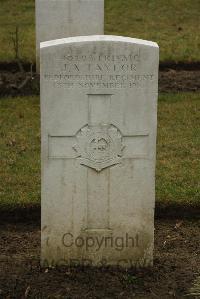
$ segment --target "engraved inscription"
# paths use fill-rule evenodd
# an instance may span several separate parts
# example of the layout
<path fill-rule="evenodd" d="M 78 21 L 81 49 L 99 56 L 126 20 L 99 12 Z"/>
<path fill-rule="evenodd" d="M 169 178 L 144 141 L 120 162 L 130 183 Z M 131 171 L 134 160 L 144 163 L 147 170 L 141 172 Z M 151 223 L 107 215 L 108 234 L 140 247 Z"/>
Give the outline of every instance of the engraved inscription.
<path fill-rule="evenodd" d="M 79 53 L 69 54 L 67 53 L 60 58 L 54 72 L 49 71 L 44 74 L 44 79 L 53 83 L 55 87 L 62 87 L 68 89 L 76 88 L 81 89 L 93 88 L 98 89 L 116 89 L 137 88 L 141 88 L 155 80 L 156 79 L 154 74 L 146 72 L 142 73 L 138 70 L 138 64 L 142 62 L 142 57 L 140 51 L 126 55 L 98 55 L 97 53 L 85 54 Z"/>

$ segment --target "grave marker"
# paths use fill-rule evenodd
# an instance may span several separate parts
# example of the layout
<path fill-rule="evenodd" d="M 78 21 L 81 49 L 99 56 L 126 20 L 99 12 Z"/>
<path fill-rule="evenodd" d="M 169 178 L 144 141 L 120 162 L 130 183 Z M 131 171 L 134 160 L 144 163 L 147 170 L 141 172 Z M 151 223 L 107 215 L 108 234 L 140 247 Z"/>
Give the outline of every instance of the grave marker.
<path fill-rule="evenodd" d="M 152 266 L 153 254 L 155 188 L 155 174 L 158 78 L 158 47 L 156 43 L 124 37 L 110 36 L 86 36 L 45 42 L 41 44 L 41 105 L 42 127 L 42 264 L 81 264 L 88 263 L 95 266 L 108 265 L 117 265 L 125 267 Z"/>
<path fill-rule="evenodd" d="M 69 37 L 76 36 L 80 36 L 98 34 L 104 34 L 104 0 L 36 0 L 36 58 L 37 70 L 39 73 L 39 64 L 40 42 L 56 39 Z"/>

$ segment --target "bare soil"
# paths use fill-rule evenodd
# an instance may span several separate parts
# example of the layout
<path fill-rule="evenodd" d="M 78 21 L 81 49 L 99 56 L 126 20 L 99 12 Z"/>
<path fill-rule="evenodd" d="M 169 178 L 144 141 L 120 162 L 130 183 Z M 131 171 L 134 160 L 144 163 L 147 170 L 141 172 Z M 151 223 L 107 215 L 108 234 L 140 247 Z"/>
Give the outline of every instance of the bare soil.
<path fill-rule="evenodd" d="M 195 92 L 200 91 L 200 70 L 194 70 L 196 71 L 188 70 L 181 70 L 168 69 L 168 70 L 159 72 L 159 92 Z"/>
<path fill-rule="evenodd" d="M 27 64 L 23 65 L 20 63 L 19 65 L 15 63 L 8 64 L 4 63 L 5 64 L 0 64 L 0 97 L 9 96 L 32 95 L 39 95 L 39 82 L 40 78 L 35 72 L 35 67 Z M 200 63 L 195 63 L 188 64 L 180 63 L 164 63 L 160 65 L 159 80 L 159 92 L 195 92 L 200 90 Z"/>
<path fill-rule="evenodd" d="M 194 280 L 200 273 L 200 249 L 199 245 L 200 237 L 200 220 L 192 221 L 168 220 L 156 220 L 155 239 L 155 255 L 154 265 L 153 269 L 129 270 L 126 271 L 118 268 L 104 268 L 100 269 L 94 268 L 70 268 L 64 267 L 57 269 L 41 269 L 39 264 L 40 246 L 40 228 L 39 223 L 4 224 L 0 225 L 0 299 L 51 298 L 74 298 L 78 299 L 87 298 L 127 298 L 178 298 L 183 299 L 188 292 Z M 185 298 L 196 298 L 191 296 Z"/>

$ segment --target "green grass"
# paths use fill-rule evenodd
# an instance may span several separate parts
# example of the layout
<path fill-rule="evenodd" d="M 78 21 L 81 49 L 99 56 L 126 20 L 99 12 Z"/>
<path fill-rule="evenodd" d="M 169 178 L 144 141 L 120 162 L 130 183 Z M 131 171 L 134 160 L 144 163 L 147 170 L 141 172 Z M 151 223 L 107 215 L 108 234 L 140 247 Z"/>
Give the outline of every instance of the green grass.
<path fill-rule="evenodd" d="M 160 50 L 160 61 L 166 61 L 170 60 L 175 61 L 200 61 L 200 53 L 199 49 L 200 45 L 200 36 L 198 32 L 200 31 L 200 0 L 194 0 L 130 0 L 124 1 L 120 0 L 106 0 L 106 32 L 109 34 L 116 34 L 129 36 L 149 40 L 155 41 L 159 44 Z"/>
<path fill-rule="evenodd" d="M 0 207 L 4 208 L 7 207 L 14 208 L 19 206 L 24 207 L 37 205 L 40 201 L 40 135 L 39 112 L 39 101 L 37 97 L 26 97 L 28 98 L 1 99 L 0 102 L 0 155 L 1 159 L 0 176 Z"/>
<path fill-rule="evenodd" d="M 161 95 L 159 99 L 158 120 L 157 172 L 156 179 L 156 194 L 157 202 L 166 205 L 180 203 L 187 206 L 193 206 L 200 205 L 200 155 L 199 151 L 200 145 L 200 94 L 193 94 L 185 93 L 183 94 L 173 94 Z M 1 158 L 0 177 L 0 207 L 12 209 L 18 207 L 25 207 L 36 206 L 40 204 L 40 152 L 39 97 L 23 97 L 21 98 L 5 98 L 0 100 L 0 154 Z"/>
<path fill-rule="evenodd" d="M 187 62 L 194 61 L 200 61 L 200 12 L 200 0 L 109 0 L 105 0 L 105 34 L 123 35 L 150 40 L 158 42 L 160 49 L 160 61 L 166 61 L 170 60 L 175 61 L 183 61 Z M 20 45 L 19 49 L 21 58 L 25 61 L 35 62 L 35 47 L 34 0 L 1 0 L 0 7 L 0 61 L 10 61 L 14 60 L 14 54 L 12 42 L 12 34 L 15 30 L 17 24 L 19 27 Z"/>
<path fill-rule="evenodd" d="M 200 205 L 200 120 L 200 94 L 194 94 L 182 93 L 180 94 L 175 94 L 161 95 L 159 99 L 158 114 L 158 128 L 157 151 L 157 164 L 156 187 L 156 197 L 158 202 L 164 203 L 167 205 L 175 202 L 178 204 L 183 202 L 187 205 Z"/>
<path fill-rule="evenodd" d="M 13 39 L 16 28 L 18 25 L 19 33 L 19 56 L 23 61 L 35 62 L 35 0 L 0 0 L 0 45 L 1 43 L 0 52 L 0 62 L 4 61 L 9 62 L 15 60 L 15 53 L 13 43 Z"/>

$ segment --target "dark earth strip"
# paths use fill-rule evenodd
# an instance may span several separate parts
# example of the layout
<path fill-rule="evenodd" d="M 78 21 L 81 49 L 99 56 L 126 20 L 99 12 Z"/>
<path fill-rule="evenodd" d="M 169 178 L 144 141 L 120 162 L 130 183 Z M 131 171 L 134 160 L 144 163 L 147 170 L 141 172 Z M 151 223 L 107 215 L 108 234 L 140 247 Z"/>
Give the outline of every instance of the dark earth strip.
<path fill-rule="evenodd" d="M 35 72 L 35 66 L 31 66 L 27 64 L 23 65 L 20 62 L 18 66 L 16 63 L 11 64 L 0 64 L 0 97 L 11 96 L 35 95 L 39 95 L 39 76 Z M 173 63 L 164 63 L 160 64 L 159 81 L 159 92 L 196 92 L 200 90 L 200 62 L 188 64 L 180 63 L 179 64 Z"/>
<path fill-rule="evenodd" d="M 118 268 L 102 268 L 102 269 L 82 267 L 76 268 L 70 267 L 66 267 L 46 269 L 41 269 L 39 265 L 40 245 L 40 227 L 36 224 L 16 224 L 0 225 L 0 298 L 18 299 L 21 298 L 66 298 L 72 298 L 77 299 L 88 298 L 108 298 L 141 298 L 145 299 L 158 298 L 177 298 L 183 299 L 192 285 L 195 278 L 199 275 L 200 261 L 200 249 L 199 245 L 200 233 L 200 221 L 194 221 L 156 220 L 155 237 L 154 267 L 151 269 L 145 269 L 137 270 L 133 269 L 125 271 Z"/>
<path fill-rule="evenodd" d="M 176 219 L 178 218 L 191 220 L 194 219 L 200 219 L 199 214 L 200 216 L 200 205 L 196 206 L 195 205 L 191 206 L 180 204 L 174 203 L 169 204 L 169 203 L 163 204 L 158 203 L 156 204 L 155 213 L 155 218 L 158 219 Z M 41 218 L 41 208 L 38 204 L 38 206 L 21 207 L 13 209 L 5 208 L 6 209 L 1 208 L 0 213 L 0 225 L 2 224 L 11 223 L 9 224 L 21 222 L 22 223 L 39 223 Z"/>
<path fill-rule="evenodd" d="M 167 92 L 165 93 L 172 92 L 195 92 L 200 91 L 200 70 L 193 71 L 181 70 L 168 69 L 167 71 L 160 71 L 159 74 L 159 92 Z"/>

